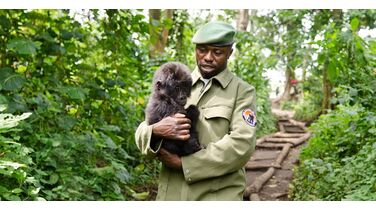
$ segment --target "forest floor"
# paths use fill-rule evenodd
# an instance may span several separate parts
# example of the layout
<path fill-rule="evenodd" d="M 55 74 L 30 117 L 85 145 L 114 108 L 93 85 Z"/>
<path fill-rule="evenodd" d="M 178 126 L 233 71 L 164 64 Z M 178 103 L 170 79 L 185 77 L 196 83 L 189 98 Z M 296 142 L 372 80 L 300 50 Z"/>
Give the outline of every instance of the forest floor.
<path fill-rule="evenodd" d="M 280 110 L 277 104 L 273 104 L 272 109 L 273 114 L 278 118 L 278 123 L 279 131 L 261 138 L 257 139 L 256 149 L 246 166 L 247 186 L 244 196 L 244 200 L 259 201 L 289 201 L 289 185 L 293 177 L 293 171 L 294 167 L 299 161 L 300 148 L 305 145 L 305 141 L 310 137 L 310 134 L 305 126 L 305 123 L 293 120 L 293 112 L 289 111 Z"/>

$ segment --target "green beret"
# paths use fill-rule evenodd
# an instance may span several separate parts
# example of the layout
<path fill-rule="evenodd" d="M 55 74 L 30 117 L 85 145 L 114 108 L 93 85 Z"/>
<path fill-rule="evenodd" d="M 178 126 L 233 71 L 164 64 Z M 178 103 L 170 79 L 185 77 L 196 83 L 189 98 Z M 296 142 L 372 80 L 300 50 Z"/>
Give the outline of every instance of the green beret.
<path fill-rule="evenodd" d="M 225 46 L 232 45 L 234 42 L 234 37 L 236 33 L 236 32 L 235 28 L 228 24 L 223 22 L 209 22 L 201 27 L 195 34 L 192 39 L 192 42 L 196 44 L 209 44 L 217 46 Z"/>

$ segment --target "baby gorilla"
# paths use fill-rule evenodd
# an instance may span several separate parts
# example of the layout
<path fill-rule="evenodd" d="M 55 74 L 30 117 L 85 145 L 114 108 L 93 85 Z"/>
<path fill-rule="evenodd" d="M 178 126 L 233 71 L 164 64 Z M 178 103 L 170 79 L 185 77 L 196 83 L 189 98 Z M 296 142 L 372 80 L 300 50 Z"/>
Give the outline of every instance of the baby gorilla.
<path fill-rule="evenodd" d="M 148 124 L 150 125 L 158 122 L 164 118 L 179 113 L 185 114 L 191 121 L 190 138 L 186 141 L 181 141 L 165 139 L 163 140 L 162 147 L 168 151 L 182 156 L 191 154 L 201 149 L 198 139 L 198 134 L 195 129 L 199 114 L 199 112 L 196 106 L 191 105 L 185 110 L 184 105 L 186 104 L 187 100 L 191 93 L 192 81 L 188 67 L 183 64 L 176 62 L 169 62 L 162 65 L 155 73 L 153 81 L 153 90 L 146 109 L 146 115 Z"/>

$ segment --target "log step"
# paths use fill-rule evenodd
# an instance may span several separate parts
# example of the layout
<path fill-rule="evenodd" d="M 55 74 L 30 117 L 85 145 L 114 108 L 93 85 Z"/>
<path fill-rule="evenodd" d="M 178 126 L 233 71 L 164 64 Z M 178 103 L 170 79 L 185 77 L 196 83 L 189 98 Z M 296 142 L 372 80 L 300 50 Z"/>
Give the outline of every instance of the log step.
<path fill-rule="evenodd" d="M 271 167 L 263 174 L 255 179 L 255 180 L 251 185 L 247 187 L 244 193 L 244 196 L 250 196 L 250 194 L 254 193 L 258 193 L 262 187 L 273 175 L 275 171 L 275 168 L 273 167 Z M 251 197 L 248 198 L 252 199 Z"/>

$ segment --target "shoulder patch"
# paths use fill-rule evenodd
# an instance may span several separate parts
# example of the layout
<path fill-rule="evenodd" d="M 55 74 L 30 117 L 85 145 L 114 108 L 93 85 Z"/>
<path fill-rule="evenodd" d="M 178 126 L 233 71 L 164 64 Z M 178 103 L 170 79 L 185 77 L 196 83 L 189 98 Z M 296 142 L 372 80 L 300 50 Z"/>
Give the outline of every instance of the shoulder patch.
<path fill-rule="evenodd" d="M 242 111 L 242 116 L 246 123 L 251 126 L 254 127 L 256 126 L 257 122 L 256 116 L 254 112 L 251 109 L 247 108 Z"/>

